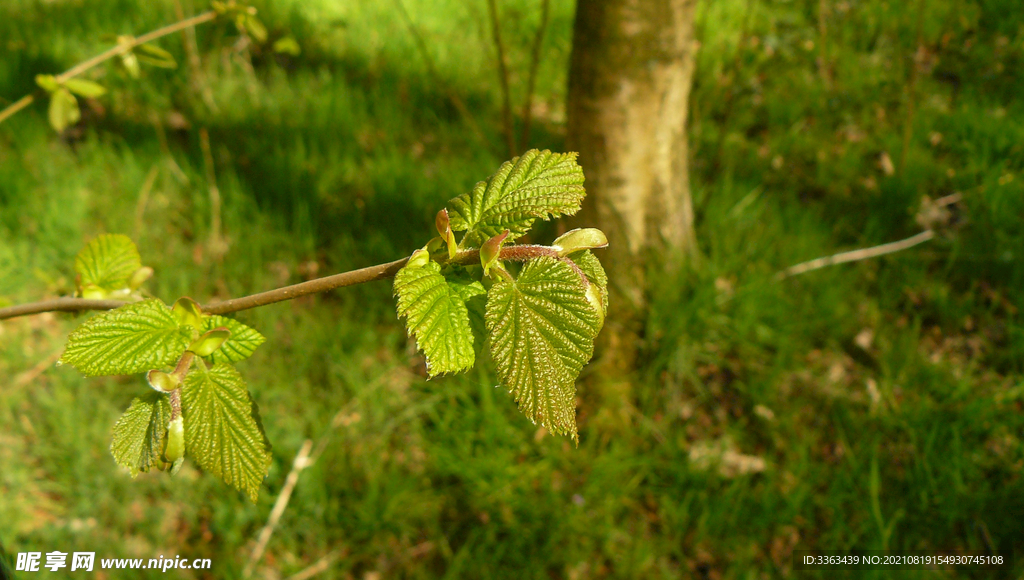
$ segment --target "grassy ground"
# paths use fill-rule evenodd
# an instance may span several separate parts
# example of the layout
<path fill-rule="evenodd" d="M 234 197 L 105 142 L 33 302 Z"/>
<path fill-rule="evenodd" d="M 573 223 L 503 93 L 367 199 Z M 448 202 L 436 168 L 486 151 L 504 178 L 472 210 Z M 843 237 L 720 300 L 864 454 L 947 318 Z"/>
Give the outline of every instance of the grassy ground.
<path fill-rule="evenodd" d="M 206 556 L 214 561 L 210 578 L 237 577 L 303 440 L 330 434 L 328 450 L 303 477 L 255 576 L 282 579 L 332 555 L 322 578 L 712 578 L 835 577 L 793 571 L 792 553 L 804 549 L 933 549 L 1023 551 L 1024 386 L 1024 106 L 1016 94 L 1024 83 L 1024 21 L 1014 0 L 944 0 L 936 2 L 725 0 L 701 3 L 697 27 L 702 44 L 693 99 L 693 171 L 703 260 L 653 289 L 642 364 L 625 391 L 590 373 L 581 382 L 580 447 L 543 434 L 521 416 L 485 366 L 461 377 L 428 381 L 395 316 L 386 282 L 240 314 L 271 339 L 241 370 L 250 382 L 275 449 L 273 466 L 258 505 L 187 465 L 177 479 L 151 473 L 132 481 L 107 454 L 111 426 L 133 396 L 146 390 L 141 377 L 86 380 L 51 365 L 76 317 L 47 315 L 0 323 L 0 539 L 7 551 L 96 551 L 98 557 Z M 404 0 L 437 72 L 431 74 L 397 3 L 265 1 L 258 4 L 273 39 L 294 34 L 303 52 L 291 57 L 237 44 L 237 32 L 217 23 L 197 30 L 200 69 L 150 70 L 140 82 L 103 68 L 95 75 L 115 90 L 85 107 L 84 122 L 62 139 L 51 134 L 41 104 L 0 125 L 0 300 L 17 302 L 70 291 L 72 257 L 89 237 L 104 231 L 132 234 L 157 274 L 149 289 L 162 298 L 231 296 L 405 255 L 428 239 L 433 213 L 503 161 L 498 89 L 484 3 Z M 12 100 L 31 90 L 35 73 L 59 71 L 103 49 L 102 34 L 140 33 L 176 19 L 175 2 L 10 0 L 0 6 L 0 96 Z M 954 222 L 937 240 L 899 254 L 776 282 L 774 272 L 809 258 L 913 236 L 919 199 L 957 193 Z M 564 84 L 571 37 L 572 2 L 553 1 L 530 146 L 561 148 L 564 132 Z M 516 101 L 521 103 L 538 4 L 507 0 L 502 5 Z M 210 253 L 211 205 L 199 130 L 209 131 L 228 253 Z M 935 577 L 935 572 L 872 571 L 856 577 Z M 187 64 L 180 37 L 160 43 Z M 992 577 L 962 569 L 940 576 Z"/>

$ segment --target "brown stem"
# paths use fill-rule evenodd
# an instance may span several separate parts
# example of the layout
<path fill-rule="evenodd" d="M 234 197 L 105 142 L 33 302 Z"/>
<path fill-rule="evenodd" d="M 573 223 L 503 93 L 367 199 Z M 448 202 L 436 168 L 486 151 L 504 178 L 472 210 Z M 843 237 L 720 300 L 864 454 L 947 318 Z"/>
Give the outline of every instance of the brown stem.
<path fill-rule="evenodd" d="M 188 350 L 183 353 L 171 374 L 178 379 L 179 382 L 182 382 L 187 374 L 190 367 L 196 355 L 191 351 Z"/>
<path fill-rule="evenodd" d="M 223 315 L 335 289 L 394 277 L 409 259 L 403 259 L 325 277 L 260 293 L 201 306 L 203 313 Z M 0 320 L 53 311 L 111 310 L 129 303 L 121 300 L 99 300 L 76 298 L 57 298 L 0 309 Z M 515 245 L 502 248 L 499 260 L 522 261 L 543 256 L 558 257 L 557 251 L 552 247 L 533 245 Z M 460 265 L 479 265 L 479 249 L 461 251 L 451 260 L 440 258 L 441 263 Z"/>
<path fill-rule="evenodd" d="M 60 84 L 110 59 L 125 53 L 138 46 L 157 39 L 206 22 L 214 20 L 217 16 L 217 12 L 209 11 L 150 32 L 134 39 L 130 42 L 121 43 L 89 59 L 78 64 L 57 76 L 55 80 Z M 29 94 L 0 111 L 0 123 L 31 104 L 35 98 L 35 94 Z"/>
<path fill-rule="evenodd" d="M 172 422 L 181 416 L 181 390 L 180 387 L 173 390 L 168 393 L 169 402 L 171 409 L 171 414 L 170 421 Z"/>
<path fill-rule="evenodd" d="M 541 19 L 533 44 L 527 86 L 527 94 L 523 109 L 523 124 L 520 142 L 524 147 L 528 147 L 531 128 L 533 99 L 543 40 L 548 21 L 550 0 L 542 0 Z"/>
<path fill-rule="evenodd" d="M 496 0 L 488 0 L 488 6 L 491 19 L 493 37 L 496 47 L 498 66 L 503 98 L 503 129 L 510 157 L 515 157 L 517 153 L 516 149 L 513 123 L 508 69 L 506 59 L 506 54 L 500 31 L 500 22 L 497 8 Z"/>

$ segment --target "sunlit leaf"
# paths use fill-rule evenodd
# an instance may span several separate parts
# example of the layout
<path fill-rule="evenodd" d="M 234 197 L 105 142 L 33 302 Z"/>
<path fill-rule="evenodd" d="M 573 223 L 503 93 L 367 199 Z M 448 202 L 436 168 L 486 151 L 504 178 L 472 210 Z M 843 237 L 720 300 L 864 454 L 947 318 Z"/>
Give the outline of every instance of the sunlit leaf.
<path fill-rule="evenodd" d="M 450 201 L 448 209 L 452 230 L 467 231 L 461 245 L 477 248 L 485 241 L 507 229 L 511 232 L 507 243 L 527 232 L 537 218 L 546 219 L 576 213 L 585 194 L 583 186 L 584 176 L 581 168 L 576 162 L 576 153 L 555 154 L 549 151 L 529 150 L 521 156 L 505 163 L 486 181 L 479 182 L 472 191 Z"/>
<path fill-rule="evenodd" d="M 575 380 L 593 353 L 593 343 L 600 326 L 600 320 L 587 298 L 583 280 L 567 262 L 553 258 L 543 257 L 527 262 L 516 280 L 496 283 L 488 293 L 486 321 L 490 339 L 490 349 L 503 385 L 509 389 L 521 410 L 528 418 L 555 433 L 568 435 L 577 440 L 575 413 Z"/>
<path fill-rule="evenodd" d="M 64 85 L 68 90 L 77 95 L 87 98 L 95 98 L 104 95 L 107 91 L 102 85 L 90 80 L 74 78 L 65 80 Z"/>
<path fill-rule="evenodd" d="M 51 125 L 57 132 L 62 132 L 68 127 L 75 124 L 80 120 L 81 116 L 77 100 L 66 88 L 61 87 L 52 92 L 48 113 L 48 118 Z"/>
<path fill-rule="evenodd" d="M 418 348 L 426 355 L 428 375 L 435 376 L 441 374 L 459 372 L 473 367 L 475 357 L 473 345 L 474 341 L 464 295 L 472 295 L 472 287 L 464 286 L 457 289 L 450 285 L 442 274 L 438 263 L 428 260 L 425 264 L 418 260 L 411 260 L 395 277 L 394 290 L 398 298 L 398 315 L 406 317 L 409 334 L 415 336 Z"/>
<path fill-rule="evenodd" d="M 263 335 L 254 329 L 234 319 L 217 315 L 203 316 L 203 332 L 207 332 L 217 328 L 227 328 L 230 332 L 230 337 L 216 350 L 207 357 L 213 363 L 222 362 L 235 363 L 249 358 L 266 339 Z"/>
<path fill-rule="evenodd" d="M 141 62 L 161 68 L 167 68 L 172 69 L 177 67 L 177 63 L 173 56 L 169 52 L 151 44 L 143 44 L 135 47 L 136 53 L 136 58 Z"/>
<path fill-rule="evenodd" d="M 604 311 L 607 312 L 608 304 L 608 277 L 602 265 L 596 256 L 588 250 L 573 253 L 568 256 L 581 270 L 592 284 L 596 285 L 600 291 L 602 300 L 601 300 Z"/>
<path fill-rule="evenodd" d="M 217 363 L 211 369 L 195 368 L 189 373 L 182 388 L 182 406 L 186 453 L 203 469 L 243 492 L 255 503 L 258 498 L 260 486 L 268 471 L 271 461 L 270 445 L 265 436 L 256 404 L 252 399 L 242 378 L 234 368 L 226 363 Z"/>
<path fill-rule="evenodd" d="M 52 93 L 57 90 L 60 86 L 54 75 L 48 75 L 40 74 L 35 77 L 36 84 L 49 93 Z"/>
<path fill-rule="evenodd" d="M 133 478 L 140 472 L 146 472 L 161 462 L 171 411 L 167 396 L 157 392 L 150 392 L 133 400 L 130 406 L 115 424 L 113 431 L 113 438 L 110 450 L 117 463 L 129 470 Z"/>
<path fill-rule="evenodd" d="M 80 289 L 84 290 L 88 289 L 97 295 L 90 296 L 83 292 L 83 296 L 89 298 L 101 298 L 113 292 L 130 288 L 133 276 L 142 268 L 140 255 L 134 243 L 126 236 L 118 234 L 103 234 L 93 239 L 80 251 L 75 260 L 75 270 L 79 280 Z"/>
<path fill-rule="evenodd" d="M 148 370 L 173 366 L 191 342 L 192 328 L 180 327 L 170 309 L 157 298 L 129 304 L 92 317 L 69 335 L 66 348 L 59 362 L 73 366 L 87 376 L 118 375 L 139 373 Z"/>

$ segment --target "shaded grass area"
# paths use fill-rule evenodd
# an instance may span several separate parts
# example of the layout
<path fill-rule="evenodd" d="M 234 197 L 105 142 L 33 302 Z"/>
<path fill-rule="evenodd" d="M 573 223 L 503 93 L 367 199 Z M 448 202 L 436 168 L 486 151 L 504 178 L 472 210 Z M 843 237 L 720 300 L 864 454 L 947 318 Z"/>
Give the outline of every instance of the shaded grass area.
<path fill-rule="evenodd" d="M 256 576 L 282 579 L 332 554 L 325 578 L 676 578 L 793 577 L 792 552 L 804 549 L 947 549 L 1021 552 L 1022 430 L 1024 148 L 1020 83 L 1024 30 L 1010 0 L 896 3 L 868 0 L 846 3 L 729 1 L 702 4 L 697 18 L 701 49 L 693 98 L 693 167 L 703 261 L 671 275 L 656 267 L 641 369 L 621 381 L 586 373 L 580 388 L 581 447 L 544 435 L 521 416 L 485 365 L 463 376 L 427 381 L 382 282 L 239 315 L 271 339 L 240 371 L 250 383 L 275 450 L 265 490 L 256 506 L 188 464 L 176 479 L 150 473 L 132 481 L 107 454 L 111 424 L 145 384 L 141 377 L 85 380 L 51 364 L 75 318 L 54 314 L 0 325 L 0 539 L 7 551 L 96 551 L 98 557 L 211 557 L 214 577 L 238 577 L 302 440 L 332 433 L 326 453 L 303 477 Z M 109 68 L 96 73 L 113 94 L 84 106 L 84 122 L 61 139 L 50 133 L 42 104 L 0 126 L 0 300 L 16 301 L 70 292 L 72 257 L 86 240 L 103 230 L 131 234 L 157 274 L 149 289 L 162 298 L 235 296 L 320 274 L 398 258 L 426 242 L 435 211 L 502 162 L 498 87 L 483 5 L 408 0 L 405 5 L 442 77 L 432 78 L 395 3 L 258 3 L 273 39 L 293 34 L 303 50 L 296 58 L 245 44 L 228 24 L 197 29 L 202 69 L 190 71 L 180 37 L 161 43 L 183 63 L 180 71 L 150 71 L 138 82 Z M 100 50 L 103 33 L 140 33 L 175 19 L 174 2 L 42 3 L 14 0 L 0 7 L 0 95 L 11 100 L 32 89 L 34 74 L 58 71 Z M 812 257 L 912 236 L 920 197 L 962 193 L 953 226 L 934 242 L 898 255 L 774 282 L 775 271 Z M 533 146 L 560 148 L 564 130 L 564 81 L 571 34 L 572 3 L 554 2 L 539 85 Z M 502 3 L 519 102 L 538 7 L 519 1 Z M 211 205 L 199 129 L 209 130 L 228 252 L 220 260 L 210 247 Z M 857 577 L 935 577 L 934 571 L 876 571 Z M 473 112 L 468 120 L 452 105 L 453 94 Z M 963 569 L 944 576 L 991 577 Z"/>

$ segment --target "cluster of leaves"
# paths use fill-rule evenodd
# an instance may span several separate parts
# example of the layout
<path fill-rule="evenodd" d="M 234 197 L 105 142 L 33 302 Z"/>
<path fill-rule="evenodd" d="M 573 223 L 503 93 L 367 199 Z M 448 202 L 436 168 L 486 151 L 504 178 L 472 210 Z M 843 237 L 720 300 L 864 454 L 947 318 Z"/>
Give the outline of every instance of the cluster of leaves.
<path fill-rule="evenodd" d="M 489 179 L 478 184 L 471 192 L 454 199 L 436 216 L 439 235 L 413 254 L 393 281 L 399 315 L 406 317 L 408 330 L 426 356 L 429 376 L 470 370 L 485 347 L 489 350 L 503 382 L 529 420 L 578 441 L 575 417 L 575 381 L 590 357 L 607 308 L 607 278 L 598 259 L 589 250 L 607 245 L 603 232 L 591 229 L 572 230 L 549 246 L 505 245 L 528 232 L 535 220 L 576 213 L 584 196 L 583 175 L 574 155 L 533 150 L 506 163 Z M 258 409 L 234 364 L 247 358 L 266 340 L 257 331 L 230 318 L 204 313 L 196 302 L 182 297 L 171 306 L 139 290 L 153 270 L 143 266 L 135 245 L 126 236 L 106 234 L 93 239 L 77 256 L 75 265 L 78 294 L 85 298 L 125 298 L 129 303 L 91 318 L 70 334 L 59 364 L 69 364 L 89 377 L 144 373 L 153 391 L 135 398 L 113 429 L 112 455 L 135 476 L 155 468 L 176 473 L 186 456 L 255 500 L 271 461 L 270 446 L 263 429 Z"/>
<path fill-rule="evenodd" d="M 61 132 L 81 120 L 81 109 L 76 97 L 97 98 L 106 94 L 107 89 L 95 81 L 73 77 L 66 73 L 58 76 L 42 74 L 36 76 L 36 84 L 49 95 L 48 120 L 55 131 Z M 140 65 L 144 64 L 159 68 L 177 68 L 177 62 L 168 51 L 149 43 L 141 43 L 132 35 L 108 35 L 103 40 L 115 43 L 117 48 L 115 64 L 124 74 L 133 79 L 140 79 L 142 72 Z M 268 29 L 256 16 L 257 10 L 253 7 L 240 4 L 233 0 L 223 2 L 215 0 L 211 6 L 218 18 L 233 22 L 239 33 L 261 45 L 268 41 Z M 272 46 L 274 52 L 291 55 L 299 55 L 300 47 L 293 37 L 285 36 L 275 41 Z"/>
<path fill-rule="evenodd" d="M 257 331 L 230 318 L 202 313 L 196 302 L 184 297 L 170 307 L 157 298 L 142 298 L 137 287 L 150 271 L 141 265 L 137 248 L 126 236 L 103 235 L 91 241 L 76 258 L 75 267 L 80 295 L 93 298 L 128 297 L 138 300 L 93 317 L 69 335 L 67 346 L 58 364 L 69 364 L 87 376 L 123 375 L 145 372 L 154 391 L 134 399 L 114 428 L 111 450 L 115 460 L 134 475 L 154 468 L 176 472 L 187 453 L 201 467 L 246 493 L 254 502 L 271 461 L 270 445 L 265 436 L 258 411 L 242 377 L 232 365 L 249 357 L 266 339 Z"/>
<path fill-rule="evenodd" d="M 576 213 L 584 196 L 583 174 L 573 155 L 534 150 L 503 164 L 492 177 L 477 184 L 472 191 L 454 199 L 437 217 L 438 237 L 416 252 L 394 280 L 399 315 L 406 317 L 408 330 L 426 357 L 429 376 L 469 370 L 486 344 L 503 383 L 528 418 L 554 432 L 578 439 L 575 417 L 575 380 L 592 355 L 594 341 L 603 323 L 607 305 L 607 278 L 600 263 L 589 249 L 606 246 L 605 236 L 595 229 L 574 230 L 557 239 L 552 246 L 502 246 L 527 233 L 536 220 Z M 524 262 L 515 277 L 504 265 L 511 260 Z M 459 258 L 479 254 L 479 264 Z M 454 232 L 464 232 L 458 243 Z"/>

